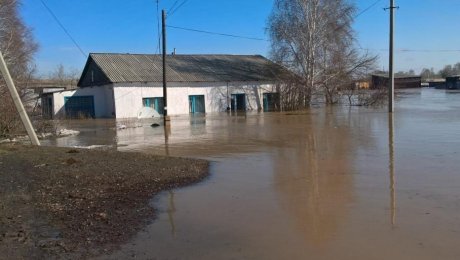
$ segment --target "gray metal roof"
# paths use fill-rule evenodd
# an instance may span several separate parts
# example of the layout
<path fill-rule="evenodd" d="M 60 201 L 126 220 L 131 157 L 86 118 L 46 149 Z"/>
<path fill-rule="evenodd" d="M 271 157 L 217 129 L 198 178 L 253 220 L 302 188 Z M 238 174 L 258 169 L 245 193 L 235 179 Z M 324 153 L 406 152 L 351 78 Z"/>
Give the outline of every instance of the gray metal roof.
<path fill-rule="evenodd" d="M 167 80 L 170 82 L 225 82 L 236 81 L 241 82 L 256 81 L 271 82 L 278 81 L 290 73 L 285 68 L 274 63 L 260 55 L 167 55 Z M 97 82 L 101 83 L 140 82 L 162 82 L 162 55 L 138 54 L 95 54 L 90 54 L 78 86 L 89 86 L 88 81 L 84 81 L 83 77 L 88 77 L 88 70 L 95 67 L 104 74 L 104 78 L 106 82 Z"/>

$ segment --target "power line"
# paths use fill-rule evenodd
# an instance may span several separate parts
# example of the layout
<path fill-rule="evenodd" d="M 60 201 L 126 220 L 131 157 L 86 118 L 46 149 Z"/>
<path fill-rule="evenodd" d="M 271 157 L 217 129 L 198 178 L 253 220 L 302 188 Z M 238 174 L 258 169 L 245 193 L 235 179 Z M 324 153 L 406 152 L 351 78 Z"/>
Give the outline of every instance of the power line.
<path fill-rule="evenodd" d="M 401 52 L 410 52 L 429 53 L 445 53 L 460 52 L 460 49 L 398 49 L 394 51 Z M 381 49 L 363 48 L 362 47 L 358 49 L 372 51 L 387 52 L 390 50 L 386 49 Z"/>
<path fill-rule="evenodd" d="M 174 9 L 170 11 L 169 15 L 170 17 L 176 12 L 185 4 L 190 0 L 184 0 L 183 2 Z"/>
<path fill-rule="evenodd" d="M 87 55 L 82 49 L 76 41 L 64 26 L 53 12 L 46 4 L 43 0 L 40 0 L 43 5 L 45 8 L 51 15 L 57 23 L 63 30 L 72 41 L 77 48 L 78 48 L 82 55 L 83 55 L 86 59 Z"/>
<path fill-rule="evenodd" d="M 443 52 L 460 52 L 460 51 L 458 48 L 457 50 L 453 49 L 435 49 L 404 49 L 400 49 L 396 51 L 401 52 L 434 52 L 438 53 Z"/>
<path fill-rule="evenodd" d="M 360 12 L 354 17 L 356 19 L 357 18 L 371 9 L 375 6 L 380 2 L 383 0 L 378 0 L 376 1 L 372 4 L 366 8 L 364 9 Z"/>
<path fill-rule="evenodd" d="M 238 35 L 229 34 L 225 33 L 213 32 L 201 30 L 194 29 L 181 27 L 169 25 L 166 27 L 177 29 L 195 32 L 209 34 L 223 36 L 229 37 L 246 39 L 250 40 L 265 41 L 269 41 L 269 40 L 261 38 L 251 37 L 249 37 Z"/>
<path fill-rule="evenodd" d="M 167 13 L 168 13 L 172 12 L 170 11 L 173 10 L 179 1 L 180 0 L 176 0 L 170 8 L 169 8 Z"/>
<path fill-rule="evenodd" d="M 168 25 L 167 27 L 183 30 L 201 33 L 216 35 L 229 37 L 246 39 L 250 40 L 265 41 L 270 41 L 270 40 L 262 38 L 243 36 L 224 33 L 201 30 L 191 28 L 187 28 L 175 26 Z M 369 6 L 364 9 L 360 12 L 354 17 L 355 19 L 361 15 L 368 11 L 382 1 L 383 0 L 377 0 Z M 188 0 L 184 0 L 181 4 L 174 9 L 173 9 L 176 4 L 177 4 L 179 0 L 175 0 L 177 1 L 171 7 L 169 13 L 168 11 L 169 15 L 170 16 L 177 11 L 180 7 L 184 5 Z M 339 30 L 340 28 L 344 26 L 339 26 L 334 30 Z"/>

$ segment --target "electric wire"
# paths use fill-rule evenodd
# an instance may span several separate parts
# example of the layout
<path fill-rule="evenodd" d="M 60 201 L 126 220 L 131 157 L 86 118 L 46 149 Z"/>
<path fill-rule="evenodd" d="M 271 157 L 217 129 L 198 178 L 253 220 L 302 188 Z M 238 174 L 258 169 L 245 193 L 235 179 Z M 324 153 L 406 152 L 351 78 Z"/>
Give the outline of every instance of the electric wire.
<path fill-rule="evenodd" d="M 167 25 L 167 27 L 175 29 L 183 30 L 188 31 L 201 33 L 215 35 L 229 37 L 246 39 L 250 40 L 263 41 L 269 41 L 269 40 L 262 38 L 250 37 L 238 35 L 224 33 L 214 32 L 209 31 L 201 30 L 190 28 L 186 28 L 177 26 Z"/>
<path fill-rule="evenodd" d="M 371 9 L 375 6 L 380 2 L 383 0 L 378 0 L 376 1 L 372 4 L 366 8 L 361 11 L 354 17 L 355 19 L 362 15 Z"/>
<path fill-rule="evenodd" d="M 167 15 L 170 17 L 176 12 L 184 5 L 190 0 L 184 0 L 183 2 L 174 9 L 170 11 L 171 12 Z"/>
<path fill-rule="evenodd" d="M 410 52 L 429 53 L 445 53 L 460 52 L 460 49 L 407 49 L 401 48 L 403 49 L 397 49 L 394 51 L 399 52 Z M 384 52 L 388 52 L 390 50 L 386 49 L 381 49 L 363 48 L 362 47 L 358 49 L 372 51 Z"/>
<path fill-rule="evenodd" d="M 262 38 L 244 36 L 225 33 L 218 32 L 214 32 L 203 30 L 191 28 L 179 27 L 180 26 L 166 25 L 170 28 L 182 30 L 194 32 L 214 35 L 221 36 L 237 38 L 252 40 L 261 41 L 270 41 L 270 40 Z M 455 52 L 460 52 L 460 49 L 408 49 L 402 48 L 404 49 L 398 49 L 394 51 L 399 52 L 412 52 L 431 53 L 429 52 L 436 53 L 441 53 L 446 52 L 444 53 Z M 367 12 L 383 0 L 377 0 L 370 5 L 354 16 L 355 19 L 360 16 Z M 388 51 L 388 49 L 378 49 L 364 48 L 360 46 L 359 49 L 363 50 L 372 51 Z M 341 28 L 341 25 L 335 29 L 337 30 Z M 183 2 L 188 1 L 186 0 Z"/>
<path fill-rule="evenodd" d="M 262 38 L 252 37 L 237 35 L 218 32 L 214 32 L 196 29 L 192 28 L 188 28 L 170 25 L 166 27 L 177 29 L 195 32 L 222 36 L 252 40 L 263 41 L 270 41 L 270 40 Z M 383 0 L 377 0 L 372 4 L 364 9 L 360 12 L 354 17 L 355 19 L 361 15 L 368 11 L 378 4 L 378 3 L 382 1 Z M 180 5 L 168 15 L 170 16 L 179 8 L 189 0 L 184 0 L 181 5 Z M 338 30 L 342 27 L 340 25 L 339 27 L 334 30 Z"/>
<path fill-rule="evenodd" d="M 86 58 L 87 56 L 86 52 L 84 52 L 80 46 L 74 38 L 60 21 L 58 18 L 54 13 L 48 6 L 44 1 L 45 0 L 40 0 L 40 1 L 45 8 L 50 14 L 61 28 L 71 40 L 78 49 L 82 55 Z"/>
<path fill-rule="evenodd" d="M 179 1 L 180 0 L 176 0 L 173 4 L 168 10 L 167 13 L 169 14 L 175 7 Z"/>

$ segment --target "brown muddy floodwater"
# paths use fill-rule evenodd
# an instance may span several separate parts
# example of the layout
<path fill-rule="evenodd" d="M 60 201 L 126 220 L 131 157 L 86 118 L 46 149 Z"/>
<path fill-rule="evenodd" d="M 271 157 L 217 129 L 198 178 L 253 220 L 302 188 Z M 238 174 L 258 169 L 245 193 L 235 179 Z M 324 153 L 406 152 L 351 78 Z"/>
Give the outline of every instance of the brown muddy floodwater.
<path fill-rule="evenodd" d="M 67 122 L 71 128 L 82 130 L 82 135 L 47 141 L 49 145 L 72 146 L 111 145 L 122 151 L 139 151 L 148 153 L 203 158 L 211 161 L 211 177 L 199 184 L 186 188 L 163 193 L 151 202 L 159 211 L 158 218 L 108 259 L 121 259 L 134 257 L 141 259 L 460 259 L 460 130 L 460 93 L 429 89 L 402 92 L 397 100 L 395 118 L 389 117 L 385 109 L 336 107 L 331 109 L 317 108 L 301 113 L 281 113 L 230 115 L 225 114 L 202 117 L 174 117 L 166 139 L 163 127 L 151 129 L 145 121 L 142 127 L 114 131 L 114 121 Z"/>

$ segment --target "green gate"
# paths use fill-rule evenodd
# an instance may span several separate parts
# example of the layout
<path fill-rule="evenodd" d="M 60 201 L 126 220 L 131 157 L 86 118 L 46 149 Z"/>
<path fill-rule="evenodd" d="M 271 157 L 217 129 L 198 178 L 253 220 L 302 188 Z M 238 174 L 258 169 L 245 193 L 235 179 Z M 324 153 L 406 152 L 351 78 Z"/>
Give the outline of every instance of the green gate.
<path fill-rule="evenodd" d="M 94 96 L 73 96 L 69 97 L 64 97 L 65 105 L 64 104 L 66 116 L 68 118 L 78 119 L 89 118 L 95 118 L 94 100 Z"/>

